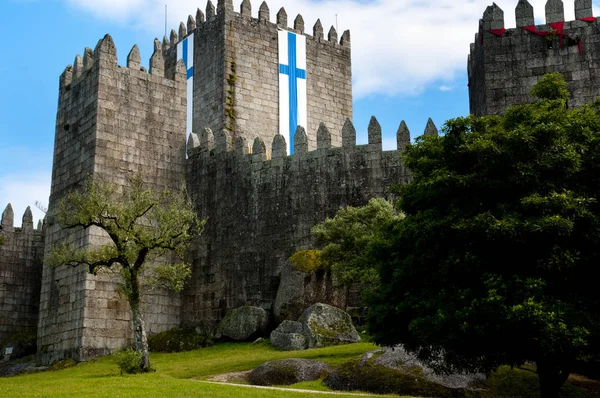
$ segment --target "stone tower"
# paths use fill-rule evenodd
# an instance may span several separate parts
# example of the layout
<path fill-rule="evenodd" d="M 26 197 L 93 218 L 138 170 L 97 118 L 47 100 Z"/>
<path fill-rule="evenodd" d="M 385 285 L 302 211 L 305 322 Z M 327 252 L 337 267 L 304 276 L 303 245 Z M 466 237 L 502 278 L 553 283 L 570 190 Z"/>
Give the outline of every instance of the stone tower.
<path fill-rule="evenodd" d="M 288 15 L 282 7 L 275 16 L 276 22 L 271 22 L 271 12 L 266 2 L 261 3 L 257 13 L 252 11 L 252 5 L 249 0 L 243 0 L 239 13 L 234 11 L 232 0 L 219 0 L 216 9 L 210 0 L 206 8 L 206 14 L 199 9 L 195 17 L 189 16 L 187 23 L 180 23 L 179 32 L 172 31 L 169 39 L 164 40 L 164 57 L 167 71 L 171 70 L 182 54 L 181 48 L 182 42 L 187 41 L 194 45 L 187 50 L 193 58 L 193 71 L 188 62 L 189 76 L 193 76 L 193 104 L 191 108 L 193 126 L 192 130 L 201 138 L 205 128 L 209 128 L 215 133 L 227 129 L 233 138 L 244 137 L 250 142 L 257 136 L 270 143 L 279 130 L 280 100 L 280 64 L 279 49 L 281 42 L 278 33 L 282 31 L 299 34 L 306 42 L 306 74 L 305 78 L 307 102 L 307 126 L 301 123 L 308 133 L 309 148 L 316 149 L 316 132 L 320 123 L 324 122 L 333 131 L 332 140 L 333 145 L 341 145 L 341 130 L 346 118 L 352 118 L 352 87 L 350 33 L 346 31 L 340 38 L 333 27 L 325 38 L 321 21 L 316 22 L 311 35 L 307 34 L 303 18 L 300 14 L 294 19 L 293 28 L 288 27 Z"/>
<path fill-rule="evenodd" d="M 156 43 L 149 74 L 140 65 L 140 55 L 136 45 L 131 51 L 125 68 L 117 64 L 116 49 L 111 37 L 107 34 L 93 50 L 87 48 L 83 57 L 77 56 L 60 77 L 60 82 L 51 191 L 46 232 L 46 252 L 54 245 L 69 241 L 79 247 L 101 243 L 107 238 L 98 231 L 62 230 L 53 217 L 61 198 L 68 192 L 81 186 L 86 177 L 92 175 L 122 185 L 135 173 L 140 173 L 153 189 L 179 188 L 184 181 L 185 165 L 185 111 L 186 107 L 185 68 L 182 62 L 165 75 L 161 44 Z M 123 346 L 130 337 L 129 310 L 111 276 L 106 274 L 90 275 L 84 267 L 50 267 L 45 265 L 43 270 L 38 333 L 38 348 L 45 363 L 66 357 L 85 360 Z M 160 331 L 179 324 L 178 297 L 166 294 L 150 297 L 148 321 L 149 330 Z"/>
<path fill-rule="evenodd" d="M 565 76 L 572 99 L 568 102 L 570 107 L 580 106 L 595 99 L 600 92 L 600 76 L 597 66 L 600 61 L 600 33 L 592 9 L 592 0 L 575 0 L 575 21 L 565 21 L 563 1 L 559 0 L 548 0 L 545 7 L 545 25 L 535 25 L 533 8 L 527 0 L 519 0 L 515 10 L 517 28 L 505 29 L 504 13 L 495 3 L 487 8 L 479 24 L 479 30 L 471 47 L 468 63 L 470 106 L 470 112 L 476 115 L 501 114 L 510 106 L 534 101 L 529 92 L 533 85 L 546 73 L 559 72 Z"/>

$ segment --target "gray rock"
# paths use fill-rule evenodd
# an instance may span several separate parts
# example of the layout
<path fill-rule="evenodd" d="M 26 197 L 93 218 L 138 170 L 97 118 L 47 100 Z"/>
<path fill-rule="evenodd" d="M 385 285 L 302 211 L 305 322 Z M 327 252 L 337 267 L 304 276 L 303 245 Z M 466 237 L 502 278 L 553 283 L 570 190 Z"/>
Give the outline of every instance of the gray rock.
<path fill-rule="evenodd" d="M 259 335 L 265 331 L 268 325 L 268 314 L 264 309 L 250 306 L 245 306 L 229 311 L 218 327 L 218 334 L 238 341 L 243 341 L 248 340 Z"/>
<path fill-rule="evenodd" d="M 382 349 L 364 354 L 359 363 L 359 367 L 365 364 L 369 359 L 373 358 L 373 364 L 383 366 L 387 368 L 403 371 L 412 370 L 416 368 L 420 368 L 424 378 L 434 383 L 453 389 L 465 389 L 480 381 L 485 380 L 485 374 L 467 374 L 437 375 L 429 366 L 418 359 L 415 354 L 409 353 L 400 345 L 393 347 L 386 347 Z"/>
<path fill-rule="evenodd" d="M 345 308 L 348 304 L 348 289 L 344 286 L 338 286 L 334 280 L 330 272 L 316 271 L 308 273 L 295 270 L 288 261 L 282 269 L 280 282 L 273 308 L 274 317 L 277 322 L 281 322 L 285 320 L 297 320 L 307 308 L 317 303 L 326 303 L 341 308 Z"/>
<path fill-rule="evenodd" d="M 290 358 L 281 360 L 266 362 L 251 372 L 249 379 L 251 385 L 271 386 L 274 385 L 290 385 L 300 382 L 316 380 L 326 375 L 331 369 L 328 365 L 320 361 L 303 359 Z"/>
<path fill-rule="evenodd" d="M 362 356 L 359 361 L 350 361 L 329 372 L 323 383 L 331 389 L 347 391 L 357 390 L 379 394 L 395 394 L 413 396 L 425 396 L 450 397 L 465 396 L 465 390 L 476 389 L 485 378 L 483 374 L 467 375 L 462 374 L 452 375 L 436 375 L 430 367 L 420 361 L 412 354 L 406 352 L 402 347 L 398 346 L 394 348 L 386 348 L 370 352 Z"/>
<path fill-rule="evenodd" d="M 317 303 L 306 310 L 298 321 L 302 324 L 304 333 L 307 338 L 309 348 L 314 348 L 344 344 L 356 343 L 361 341 L 360 337 L 357 332 L 352 323 L 351 317 L 345 312 L 335 307 L 330 306 L 326 304 Z"/>
<path fill-rule="evenodd" d="M 303 333 L 303 328 L 301 323 L 293 321 L 288 321 L 286 320 L 281 323 L 278 328 L 273 331 L 270 336 L 271 345 L 276 349 L 285 351 L 298 350 L 305 350 L 308 346 L 307 338 Z"/>

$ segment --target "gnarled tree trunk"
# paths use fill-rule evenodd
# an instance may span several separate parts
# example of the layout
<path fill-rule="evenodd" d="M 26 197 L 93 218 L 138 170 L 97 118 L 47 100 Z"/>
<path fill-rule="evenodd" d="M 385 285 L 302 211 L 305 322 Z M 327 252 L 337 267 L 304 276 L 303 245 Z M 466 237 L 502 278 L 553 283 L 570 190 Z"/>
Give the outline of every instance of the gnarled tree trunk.
<path fill-rule="evenodd" d="M 145 329 L 145 325 L 141 311 L 141 298 L 139 286 L 139 282 L 136 275 L 132 272 L 131 281 L 131 292 L 129 299 L 132 315 L 134 342 L 134 348 L 136 352 L 141 352 L 142 356 L 140 368 L 144 373 L 150 370 L 149 353 L 147 337 Z"/>
<path fill-rule="evenodd" d="M 561 365 L 552 360 L 543 359 L 536 362 L 537 370 L 540 386 L 541 398 L 558 398 L 560 389 L 566 381 L 570 373 L 569 371 L 560 366 Z"/>

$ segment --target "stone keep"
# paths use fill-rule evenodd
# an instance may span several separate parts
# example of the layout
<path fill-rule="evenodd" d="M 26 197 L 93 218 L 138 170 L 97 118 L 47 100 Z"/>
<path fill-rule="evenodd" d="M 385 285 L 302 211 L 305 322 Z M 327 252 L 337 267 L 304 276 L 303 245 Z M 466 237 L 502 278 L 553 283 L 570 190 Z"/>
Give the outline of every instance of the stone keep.
<path fill-rule="evenodd" d="M 564 8 L 562 0 L 548 0 L 545 7 L 545 25 L 535 25 L 533 8 L 527 0 L 519 0 L 515 10 L 517 28 L 505 29 L 504 20 L 504 12 L 495 4 L 488 7 L 479 23 L 479 30 L 471 47 L 468 62 L 470 112 L 476 115 L 503 114 L 509 106 L 530 102 L 534 100 L 529 94 L 530 89 L 546 73 L 559 72 L 563 74 L 571 94 L 570 107 L 577 107 L 594 100 L 600 92 L 600 31 L 592 12 L 592 0 L 575 0 L 575 21 L 564 21 Z"/>
<path fill-rule="evenodd" d="M 201 217 L 209 217 L 204 235 L 191 247 L 192 277 L 182 294 L 154 290 L 144 297 L 144 313 L 149 335 L 180 326 L 213 326 L 232 309 L 245 305 L 260 307 L 272 314 L 281 274 L 291 253 L 312 246 L 311 227 L 336 213 L 341 206 L 366 204 L 371 197 L 392 197 L 389 186 L 407 182 L 410 177 L 399 156 L 411 139 L 406 123 L 402 122 L 397 133 L 398 150 L 382 151 L 382 130 L 375 117 L 370 121 L 367 145 L 356 145 L 356 130 L 352 123 L 351 51 L 349 31 L 340 37 L 332 27 L 325 40 L 320 20 L 315 23 L 312 35 L 306 35 L 302 15 L 297 15 L 291 29 L 284 9 L 279 10 L 272 24 L 268 5 L 263 3 L 254 17 L 249 0 L 244 0 L 239 13 L 234 11 L 231 1 L 220 0 L 216 7 L 209 1 L 207 6 L 161 42 L 155 39 L 149 73 L 142 65 L 138 46 L 133 47 L 124 66 L 118 65 L 115 45 L 109 34 L 67 67 L 60 78 L 51 191 L 48 216 L 42 233 L 24 225 L 22 233 L 32 239 L 20 241 L 8 226 L 2 230 L 10 245 L 0 246 L 0 300 L 0 319 L 9 319 L 8 326 L 0 325 L 0 337 L 14 333 L 13 325 L 37 324 L 39 358 L 46 363 L 68 357 L 82 361 L 117 350 L 132 342 L 130 313 L 126 299 L 120 294 L 118 280 L 109 274 L 90 275 L 85 267 L 40 267 L 40 252 L 48 253 L 52 246 L 66 241 L 80 247 L 99 245 L 108 239 L 98 230 L 62 230 L 54 218 L 61 199 L 92 174 L 125 187 L 128 178 L 139 172 L 153 190 L 186 186 Z M 281 29 L 306 37 L 307 126 L 299 126 L 294 135 L 293 155 L 289 154 L 287 141 L 279 132 L 279 82 L 278 33 Z M 10 300 L 11 259 L 25 256 L 32 271 L 14 273 L 20 299 Z M 180 58 L 177 47 L 193 38 L 193 69 Z M 437 134 L 437 129 L 430 119 L 424 134 Z M 187 98 L 193 98 L 192 118 L 187 115 Z M 3 224 L 12 225 L 12 215 L 7 213 Z"/>

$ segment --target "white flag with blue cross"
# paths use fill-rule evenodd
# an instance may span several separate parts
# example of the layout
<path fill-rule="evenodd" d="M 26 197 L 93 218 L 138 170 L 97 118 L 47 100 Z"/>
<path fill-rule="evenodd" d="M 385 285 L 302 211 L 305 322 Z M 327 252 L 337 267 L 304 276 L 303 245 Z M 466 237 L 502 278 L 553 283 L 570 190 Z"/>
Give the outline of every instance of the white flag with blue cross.
<path fill-rule="evenodd" d="M 306 36 L 286 31 L 278 31 L 279 47 L 279 133 L 285 137 L 288 145 L 288 154 L 294 154 L 294 135 L 298 125 L 307 128 L 307 82 L 306 59 Z"/>
<path fill-rule="evenodd" d="M 193 97 L 194 65 L 194 34 L 190 34 L 177 45 L 177 58 L 183 60 L 187 71 L 187 123 L 186 132 L 188 138 L 192 131 L 193 111 Z"/>

